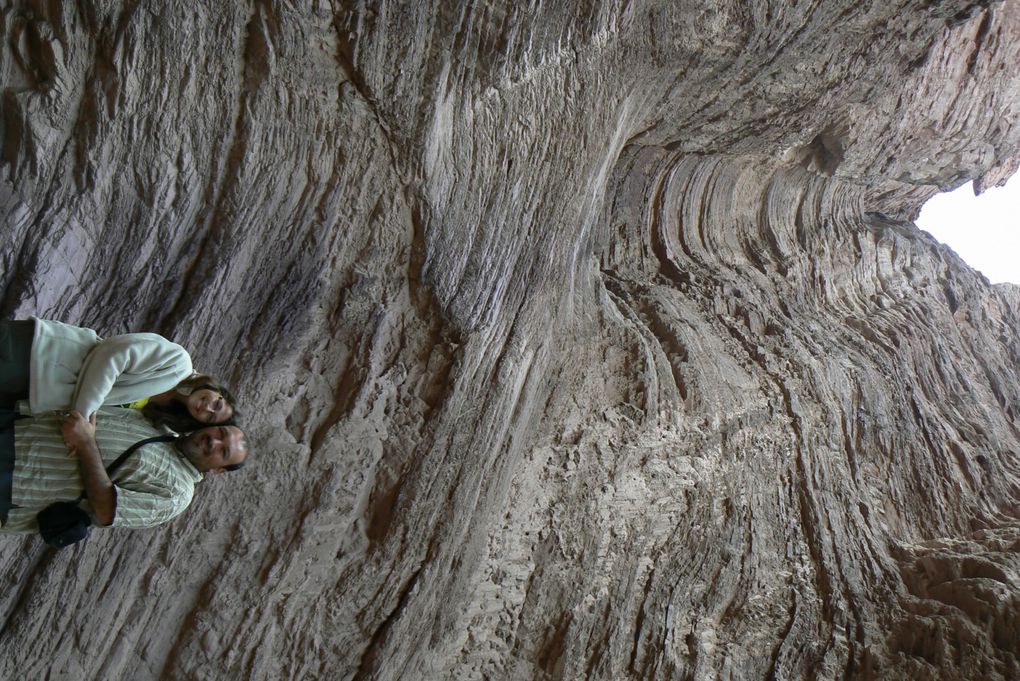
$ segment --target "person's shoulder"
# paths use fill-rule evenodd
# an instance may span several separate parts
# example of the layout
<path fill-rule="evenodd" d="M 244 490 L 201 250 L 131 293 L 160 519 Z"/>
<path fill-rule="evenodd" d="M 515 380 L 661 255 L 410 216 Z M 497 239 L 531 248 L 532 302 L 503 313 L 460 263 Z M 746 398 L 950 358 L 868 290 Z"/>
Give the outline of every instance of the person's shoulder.
<path fill-rule="evenodd" d="M 112 347 L 119 347 L 130 348 L 138 352 L 157 356 L 165 359 L 169 357 L 187 361 L 190 369 L 190 356 L 185 348 L 177 343 L 168 339 L 161 335 L 151 332 L 133 332 L 109 337 L 103 340 Z"/>
<path fill-rule="evenodd" d="M 147 344 L 157 346 L 182 347 L 163 336 L 154 332 L 144 331 L 133 332 L 108 336 L 104 339 L 109 343 L 132 344 Z"/>
<path fill-rule="evenodd" d="M 200 471 L 185 457 L 181 455 L 175 450 L 174 467 L 180 486 L 192 490 L 188 494 L 192 493 L 196 484 L 204 480 L 205 474 Z"/>
<path fill-rule="evenodd" d="M 144 438 L 167 434 L 165 430 L 158 428 L 146 419 L 140 411 L 129 407 L 115 406 L 104 406 L 96 412 L 97 420 L 97 432 L 107 429 L 114 429 L 120 431 L 127 431 Z"/>
<path fill-rule="evenodd" d="M 35 328 L 34 335 L 35 339 L 71 340 L 88 344 L 93 344 L 101 340 L 99 336 L 94 330 L 84 327 L 77 326 L 63 322 L 32 317 Z"/>
<path fill-rule="evenodd" d="M 195 485 L 203 479 L 204 475 L 184 456 L 179 452 L 173 442 L 163 442 L 152 442 L 140 449 L 135 465 L 139 471 L 143 471 L 148 477 L 159 480 L 161 485 L 173 491 L 174 496 L 190 496 L 193 492 Z"/>
<path fill-rule="evenodd" d="M 124 406 L 115 406 L 105 405 L 96 411 L 97 418 L 102 418 L 113 419 L 126 422 L 134 422 L 143 423 L 151 425 L 144 417 L 139 410 Z"/>

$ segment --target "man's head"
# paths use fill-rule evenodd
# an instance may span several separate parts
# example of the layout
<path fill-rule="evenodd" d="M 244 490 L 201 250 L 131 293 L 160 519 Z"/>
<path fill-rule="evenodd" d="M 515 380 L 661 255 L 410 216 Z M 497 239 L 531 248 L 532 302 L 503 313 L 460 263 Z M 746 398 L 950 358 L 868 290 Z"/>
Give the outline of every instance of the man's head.
<path fill-rule="evenodd" d="M 248 454 L 248 446 L 243 431 L 236 426 L 210 426 L 180 437 L 176 442 L 177 447 L 199 471 L 205 472 L 209 471 L 218 472 L 234 470 L 243 466 Z"/>

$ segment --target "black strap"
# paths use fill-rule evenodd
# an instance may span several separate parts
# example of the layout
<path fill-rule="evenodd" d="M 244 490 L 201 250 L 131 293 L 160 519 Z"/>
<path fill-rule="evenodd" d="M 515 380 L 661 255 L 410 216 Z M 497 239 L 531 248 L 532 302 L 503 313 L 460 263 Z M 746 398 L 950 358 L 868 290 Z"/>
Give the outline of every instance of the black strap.
<path fill-rule="evenodd" d="M 17 417 L 15 412 L 9 409 L 0 408 L 0 523 L 6 524 L 9 512 L 14 508 L 12 501 L 14 471 L 15 467 L 14 434 L 14 422 Z"/>
<path fill-rule="evenodd" d="M 133 444 L 106 468 L 107 475 L 112 479 L 113 472 L 132 454 L 144 445 L 156 442 L 168 442 L 176 440 L 178 436 L 173 434 L 163 434 L 165 435 L 156 436 L 142 440 Z M 87 494 L 84 490 L 77 500 L 80 501 L 87 498 Z"/>
<path fill-rule="evenodd" d="M 113 472 L 133 453 L 138 449 L 147 444 L 155 442 L 168 442 L 176 440 L 178 436 L 173 434 L 165 434 L 145 439 L 141 441 L 137 442 L 132 445 L 106 468 L 107 475 L 112 478 Z"/>

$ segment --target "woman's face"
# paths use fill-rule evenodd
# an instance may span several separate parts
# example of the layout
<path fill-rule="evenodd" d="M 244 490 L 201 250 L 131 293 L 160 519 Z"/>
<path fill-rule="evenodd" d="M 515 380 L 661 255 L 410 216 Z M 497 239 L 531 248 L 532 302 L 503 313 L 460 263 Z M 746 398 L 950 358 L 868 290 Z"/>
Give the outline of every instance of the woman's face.
<path fill-rule="evenodd" d="M 233 413 L 233 409 L 220 393 L 206 388 L 202 388 L 194 391 L 185 398 L 187 409 L 194 418 L 201 423 L 218 424 L 227 421 Z"/>

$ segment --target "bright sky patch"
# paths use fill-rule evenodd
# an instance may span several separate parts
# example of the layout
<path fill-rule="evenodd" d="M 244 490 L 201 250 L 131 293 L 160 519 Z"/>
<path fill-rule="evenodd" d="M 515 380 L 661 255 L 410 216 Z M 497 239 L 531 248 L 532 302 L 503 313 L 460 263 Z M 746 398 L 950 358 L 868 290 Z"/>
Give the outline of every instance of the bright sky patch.
<path fill-rule="evenodd" d="M 989 189 L 976 198 L 970 182 L 950 192 L 935 195 L 923 207 L 917 222 L 918 226 L 949 246 L 974 268 L 982 272 L 992 283 L 1009 282 L 1020 284 L 1020 172 L 1011 178 L 1004 187 Z"/>

